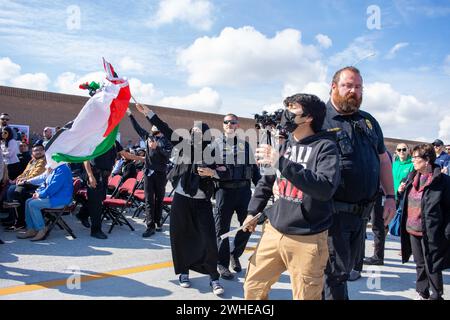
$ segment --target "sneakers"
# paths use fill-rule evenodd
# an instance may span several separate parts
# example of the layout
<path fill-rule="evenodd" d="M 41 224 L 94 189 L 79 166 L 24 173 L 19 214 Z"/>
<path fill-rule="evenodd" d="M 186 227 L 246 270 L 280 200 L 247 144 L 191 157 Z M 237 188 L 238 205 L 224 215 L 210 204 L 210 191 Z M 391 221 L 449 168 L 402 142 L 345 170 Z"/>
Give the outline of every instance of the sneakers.
<path fill-rule="evenodd" d="M 230 265 L 231 269 L 235 271 L 236 272 L 241 272 L 242 270 L 242 268 L 239 259 L 234 257 L 232 254 L 230 257 Z"/>
<path fill-rule="evenodd" d="M 219 296 L 223 294 L 224 293 L 224 289 L 220 283 L 219 280 L 214 280 L 210 282 L 210 286 L 212 287 L 213 293 L 217 296 Z"/>
<path fill-rule="evenodd" d="M 349 275 L 348 281 L 355 281 L 359 279 L 360 277 L 361 279 L 361 272 L 354 270 L 352 270 Z"/>
<path fill-rule="evenodd" d="M 229 270 L 229 269 L 221 265 L 218 265 L 218 271 L 221 277 L 226 280 L 230 280 L 234 278 L 234 276 Z"/>
<path fill-rule="evenodd" d="M 142 235 L 142 237 L 147 238 L 155 234 L 155 229 L 153 228 L 147 228 L 145 232 Z"/>
<path fill-rule="evenodd" d="M 417 291 L 416 296 L 414 300 L 429 300 L 429 298 L 427 298 L 418 292 Z"/>
<path fill-rule="evenodd" d="M 374 256 L 367 258 L 363 260 L 363 263 L 367 265 L 384 265 L 384 263 L 383 259 L 380 259 Z"/>
<path fill-rule="evenodd" d="M 180 274 L 179 279 L 179 285 L 183 288 L 189 288 L 191 285 L 191 283 L 189 279 L 189 275 L 187 274 Z"/>

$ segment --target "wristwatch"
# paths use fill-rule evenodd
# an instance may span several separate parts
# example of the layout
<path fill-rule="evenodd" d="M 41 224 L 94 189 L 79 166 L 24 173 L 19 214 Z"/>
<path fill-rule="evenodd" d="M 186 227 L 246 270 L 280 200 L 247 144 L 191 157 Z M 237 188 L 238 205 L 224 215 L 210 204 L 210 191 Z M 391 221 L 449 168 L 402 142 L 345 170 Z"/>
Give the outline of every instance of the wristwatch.
<path fill-rule="evenodd" d="M 386 195 L 385 198 L 388 199 L 395 199 L 395 196 L 393 195 Z"/>

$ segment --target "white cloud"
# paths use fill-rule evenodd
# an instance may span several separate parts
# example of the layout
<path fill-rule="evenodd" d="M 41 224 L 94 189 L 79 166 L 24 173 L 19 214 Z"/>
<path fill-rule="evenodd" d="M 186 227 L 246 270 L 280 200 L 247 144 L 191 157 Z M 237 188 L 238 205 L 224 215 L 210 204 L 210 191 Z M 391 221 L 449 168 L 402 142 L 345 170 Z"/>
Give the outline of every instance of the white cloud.
<path fill-rule="evenodd" d="M 122 72 L 132 72 L 141 73 L 144 71 L 144 67 L 141 63 L 137 62 L 130 57 L 129 56 L 125 56 L 127 57 L 122 58 L 119 63 L 119 70 Z"/>
<path fill-rule="evenodd" d="M 0 58 L 0 84 L 5 84 L 5 80 L 6 81 L 18 76 L 20 73 L 21 69 L 20 65 L 17 64 L 11 61 L 12 60 L 8 57 L 2 57 L 4 58 Z"/>
<path fill-rule="evenodd" d="M 431 141 L 437 134 L 437 126 L 442 115 L 441 109 L 436 106 L 433 102 L 424 102 L 412 95 L 404 95 L 397 91 L 388 83 L 375 82 L 366 84 L 364 94 L 363 109 L 371 113 L 377 119 L 381 126 L 386 137 L 410 139 L 414 140 L 419 135 L 425 136 L 426 140 Z"/>
<path fill-rule="evenodd" d="M 450 144 L 450 116 L 448 115 L 447 115 L 440 121 L 439 126 L 439 138 L 441 138 L 446 144 Z"/>
<path fill-rule="evenodd" d="M 48 89 L 48 85 L 50 81 L 49 77 L 44 73 L 31 73 L 21 74 L 21 66 L 15 63 L 8 57 L 0 58 L 0 85 L 5 85 L 22 88 L 45 91 Z"/>
<path fill-rule="evenodd" d="M 78 95 L 83 96 L 89 96 L 88 91 L 80 89 L 79 85 L 87 82 L 89 83 L 93 81 L 101 83 L 105 81 L 105 72 L 99 72 L 89 73 L 83 76 L 79 76 L 71 72 L 66 72 L 59 75 L 54 85 L 58 90 L 58 92 L 68 94 Z"/>
<path fill-rule="evenodd" d="M 327 35 L 319 34 L 315 37 L 320 46 L 326 49 L 327 49 L 332 46 L 332 41 Z"/>
<path fill-rule="evenodd" d="M 449 77 L 450 75 L 450 53 L 446 58 L 444 62 L 444 71 Z"/>
<path fill-rule="evenodd" d="M 174 23 L 177 20 L 188 23 L 193 27 L 200 30 L 209 30 L 213 24 L 212 17 L 213 4 L 208 0 L 160 0 L 159 7 L 157 12 L 149 24 L 156 27 L 166 24 Z"/>
<path fill-rule="evenodd" d="M 47 91 L 50 80 L 48 76 L 44 73 L 28 73 L 18 76 L 11 80 L 11 85 L 15 87 L 44 91 Z"/>
<path fill-rule="evenodd" d="M 332 56 L 329 60 L 329 65 L 336 67 L 344 67 L 350 65 L 354 65 L 372 56 L 378 54 L 374 47 L 373 40 L 369 37 L 362 36 L 353 40 L 351 44 L 347 48 L 340 52 Z"/>
<path fill-rule="evenodd" d="M 191 94 L 183 97 L 171 96 L 173 97 L 166 97 L 160 100 L 159 104 L 164 106 L 176 108 L 189 109 L 198 111 L 213 112 L 218 112 L 222 104 L 222 101 L 218 92 L 208 87 L 206 87 L 201 89 L 198 93 Z"/>
<path fill-rule="evenodd" d="M 408 46 L 409 44 L 410 43 L 403 42 L 395 44 L 392 48 L 391 48 L 386 56 L 386 59 L 392 59 L 396 57 L 396 53 L 401 49 Z"/>
<path fill-rule="evenodd" d="M 59 75 L 55 83 L 55 86 L 60 93 L 89 96 L 88 91 L 80 89 L 79 85 L 87 82 L 89 83 L 93 81 L 101 83 L 107 82 L 104 72 L 97 72 L 91 73 L 81 76 L 75 74 L 71 72 L 66 72 L 60 75 Z M 135 78 L 128 79 L 132 96 L 139 102 L 146 103 L 153 103 L 162 96 L 162 92 L 156 90 L 152 83 L 143 83 L 140 79 Z"/>
<path fill-rule="evenodd" d="M 154 104 L 156 100 L 160 98 L 163 94 L 162 92 L 156 89 L 152 83 L 143 83 L 141 80 L 134 78 L 129 79 L 130 89 L 131 93 L 136 100 L 143 103 Z"/>
<path fill-rule="evenodd" d="M 230 86 L 268 84 L 280 81 L 302 87 L 311 81 L 320 81 L 324 79 L 326 74 L 326 69 L 320 60 L 320 52 L 316 46 L 301 44 L 301 32 L 293 29 L 287 29 L 279 32 L 271 39 L 249 26 L 237 29 L 227 27 L 216 37 L 205 37 L 199 38 L 189 47 L 180 52 L 178 58 L 178 64 L 188 71 L 189 75 L 188 83 L 193 86 L 208 86 L 219 85 Z"/>

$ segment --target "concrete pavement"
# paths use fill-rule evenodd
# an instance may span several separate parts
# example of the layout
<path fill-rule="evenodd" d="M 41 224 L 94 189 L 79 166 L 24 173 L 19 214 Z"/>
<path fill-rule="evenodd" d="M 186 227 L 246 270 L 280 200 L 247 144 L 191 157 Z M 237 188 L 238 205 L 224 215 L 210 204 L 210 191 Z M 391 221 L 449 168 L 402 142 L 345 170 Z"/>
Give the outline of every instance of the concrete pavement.
<path fill-rule="evenodd" d="M 191 272 L 192 287 L 188 289 L 181 288 L 173 271 L 171 260 L 170 242 L 167 222 L 163 231 L 150 238 L 143 239 L 141 235 L 145 228 L 141 218 L 131 219 L 136 231 L 132 232 L 125 226 L 116 227 L 106 240 L 100 240 L 89 237 L 89 232 L 73 216 L 65 216 L 66 220 L 77 235 L 77 239 L 72 239 L 66 235 L 64 231 L 55 228 L 47 240 L 35 243 L 17 239 L 15 233 L 0 232 L 0 236 L 6 243 L 0 246 L 0 300 L 19 299 L 47 300 L 60 299 L 182 299 L 188 300 L 231 299 L 243 299 L 243 283 L 247 261 L 256 245 L 261 234 L 259 230 L 251 237 L 247 250 L 241 260 L 244 270 L 232 281 L 221 280 L 226 291 L 221 299 L 212 294 L 207 276 Z M 380 267 L 365 267 L 362 278 L 354 282 L 349 282 L 349 290 L 350 298 L 356 300 L 406 300 L 415 298 L 415 266 L 412 262 L 402 265 L 398 254 L 400 245 L 397 237 L 387 236 L 385 265 Z M 271 299 L 292 299 L 289 274 L 284 273 L 273 287 L 270 295 Z M 450 300 L 450 272 L 444 272 L 445 298 Z M 368 239 L 366 245 L 366 257 L 373 253 L 372 234 L 368 228 Z M 233 226 L 237 227 L 237 221 L 233 219 Z"/>

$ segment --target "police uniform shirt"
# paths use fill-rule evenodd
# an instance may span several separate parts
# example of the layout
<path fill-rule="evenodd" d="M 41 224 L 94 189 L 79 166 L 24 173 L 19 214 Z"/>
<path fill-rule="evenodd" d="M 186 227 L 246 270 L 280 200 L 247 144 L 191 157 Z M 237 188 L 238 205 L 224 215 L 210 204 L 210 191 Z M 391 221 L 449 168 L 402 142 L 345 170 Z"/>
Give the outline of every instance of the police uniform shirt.
<path fill-rule="evenodd" d="M 323 127 L 324 130 L 330 129 L 341 128 L 336 133 L 337 143 L 340 155 L 341 182 L 334 196 L 334 200 L 350 203 L 359 203 L 373 200 L 379 188 L 380 166 L 379 155 L 384 153 L 386 150 L 382 131 L 377 121 L 368 113 L 363 111 L 359 111 L 351 115 L 345 115 L 339 114 L 330 101 L 328 101 L 326 115 Z"/>
<path fill-rule="evenodd" d="M 123 148 L 120 143 L 116 141 L 114 145 L 105 153 L 95 158 L 90 161 L 91 166 L 101 170 L 112 171 L 112 169 L 116 160 L 117 156 L 117 154 L 123 150 Z"/>

